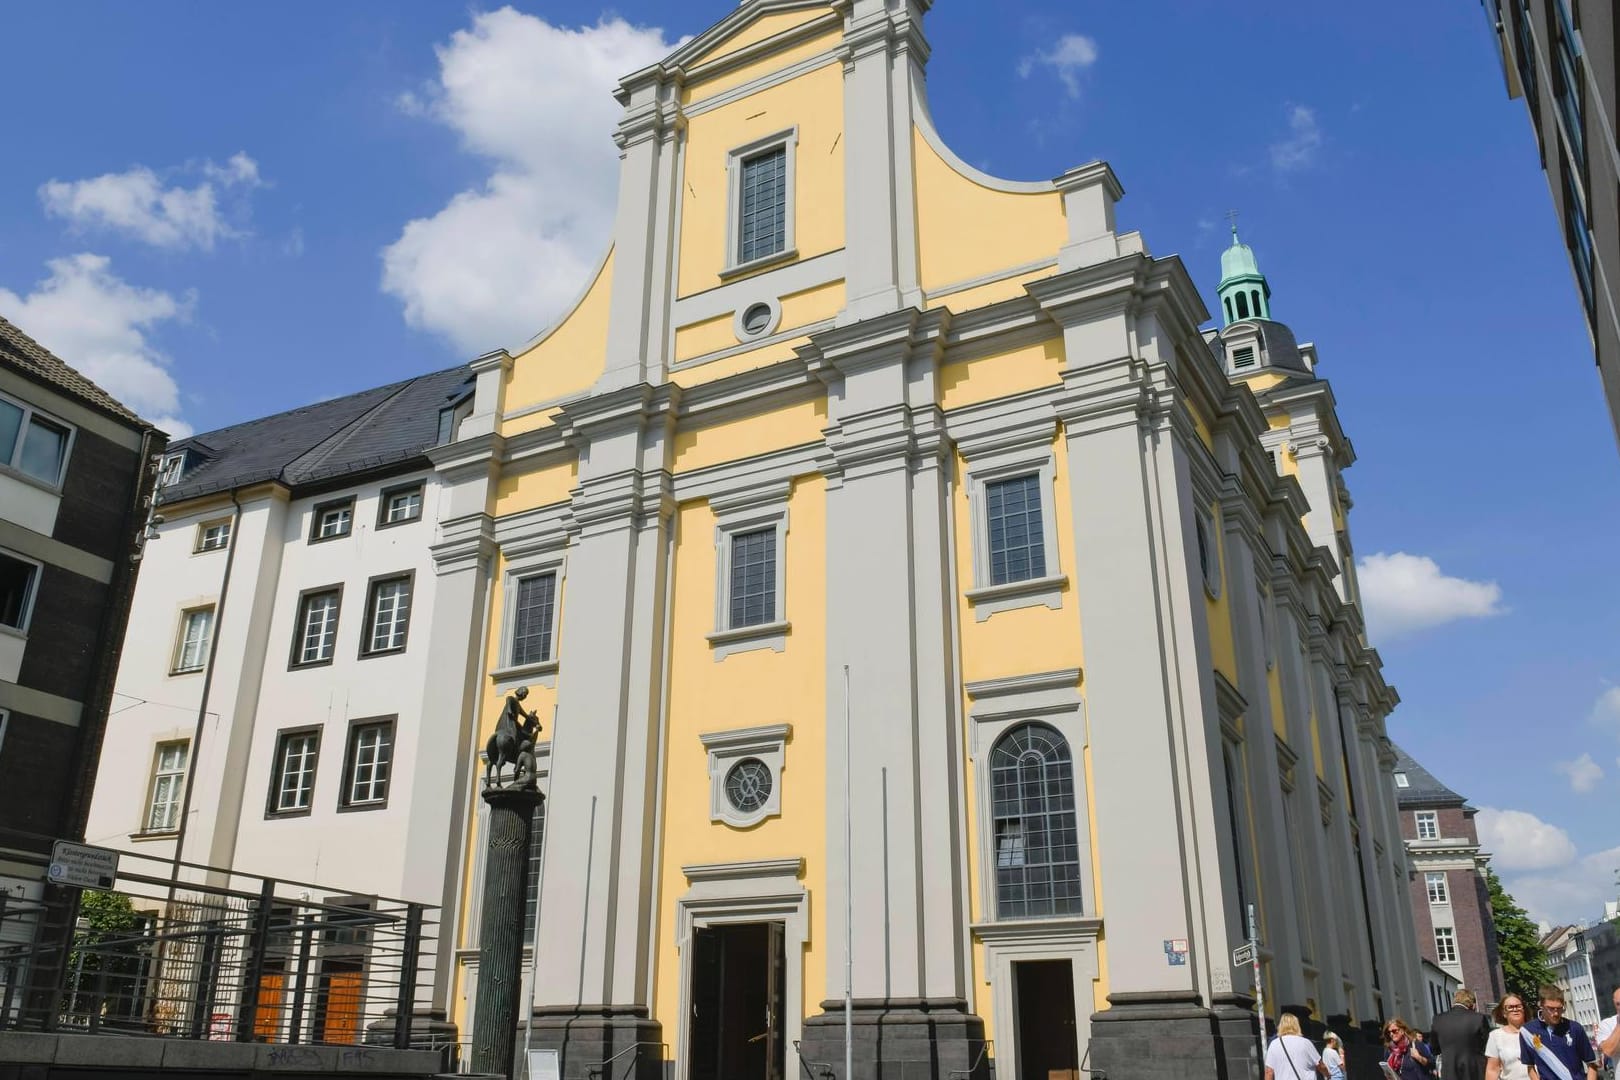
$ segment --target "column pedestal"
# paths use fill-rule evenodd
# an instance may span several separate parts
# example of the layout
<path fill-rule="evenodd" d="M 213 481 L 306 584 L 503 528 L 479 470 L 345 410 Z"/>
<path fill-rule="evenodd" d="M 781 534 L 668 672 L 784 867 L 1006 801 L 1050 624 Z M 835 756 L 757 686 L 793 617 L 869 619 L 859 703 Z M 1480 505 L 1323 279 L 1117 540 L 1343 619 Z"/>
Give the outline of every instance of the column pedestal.
<path fill-rule="evenodd" d="M 484 887 L 481 911 L 480 952 L 471 1067 L 474 1073 L 512 1076 L 517 1032 L 518 1000 L 522 983 L 523 924 L 533 817 L 542 795 L 533 787 L 487 787 L 481 795 L 489 807 Z"/>
<path fill-rule="evenodd" d="M 1241 995 L 1226 995 L 1212 1008 L 1204 1008 L 1195 993 L 1120 993 L 1109 995 L 1110 1009 L 1092 1014 L 1088 1070 L 1091 1076 L 1105 1075 L 1111 1080 L 1246 1080 L 1256 1074 L 1254 1062 L 1258 1052 L 1256 1021 L 1252 1013 L 1238 1004 L 1249 1000 Z"/>
<path fill-rule="evenodd" d="M 533 1009 L 532 1049 L 553 1049 L 559 1052 L 560 1077 L 564 1080 L 664 1080 L 666 1051 L 660 1022 L 650 1019 L 644 1007 L 586 1006 L 544 1006 Z"/>
<path fill-rule="evenodd" d="M 825 1065 L 837 1080 L 943 1080 L 954 1075 L 957 1080 L 989 1080 L 989 1062 L 984 1050 L 984 1023 L 961 999 L 893 998 L 856 998 L 852 1004 L 852 1077 L 844 1077 L 845 1022 L 843 1000 L 822 1001 L 820 1013 L 805 1019 L 799 1057 L 818 1078 Z"/>

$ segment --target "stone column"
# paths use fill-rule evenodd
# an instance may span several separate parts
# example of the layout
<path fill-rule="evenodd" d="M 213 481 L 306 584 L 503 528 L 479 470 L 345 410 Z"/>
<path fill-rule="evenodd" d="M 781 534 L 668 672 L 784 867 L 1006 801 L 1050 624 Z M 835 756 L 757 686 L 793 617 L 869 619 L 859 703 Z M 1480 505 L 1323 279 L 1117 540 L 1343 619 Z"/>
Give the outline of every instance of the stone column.
<path fill-rule="evenodd" d="M 489 807 L 480 932 L 480 953 L 471 1062 L 473 1073 L 512 1077 L 518 1022 L 519 992 L 522 984 L 523 928 L 532 823 L 541 796 L 535 788 L 487 787 L 481 795 Z"/>

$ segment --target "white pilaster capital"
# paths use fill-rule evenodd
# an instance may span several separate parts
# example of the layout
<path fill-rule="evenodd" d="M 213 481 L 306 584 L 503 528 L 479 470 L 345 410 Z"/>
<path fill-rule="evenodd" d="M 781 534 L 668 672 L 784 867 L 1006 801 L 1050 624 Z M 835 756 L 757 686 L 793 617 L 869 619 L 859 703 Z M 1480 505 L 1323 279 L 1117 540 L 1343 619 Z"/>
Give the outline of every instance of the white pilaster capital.
<path fill-rule="evenodd" d="M 1068 239 L 1059 251 L 1058 264 L 1060 272 L 1107 261 L 1118 257 L 1121 253 L 1116 233 L 1115 206 L 1125 191 L 1107 162 L 1094 161 L 1069 170 L 1052 181 L 1054 188 L 1062 194 L 1064 211 L 1068 226 Z"/>
<path fill-rule="evenodd" d="M 497 549 L 494 533 L 493 519 L 487 513 L 478 513 L 440 523 L 441 539 L 430 546 L 436 575 L 441 577 L 488 568 Z"/>

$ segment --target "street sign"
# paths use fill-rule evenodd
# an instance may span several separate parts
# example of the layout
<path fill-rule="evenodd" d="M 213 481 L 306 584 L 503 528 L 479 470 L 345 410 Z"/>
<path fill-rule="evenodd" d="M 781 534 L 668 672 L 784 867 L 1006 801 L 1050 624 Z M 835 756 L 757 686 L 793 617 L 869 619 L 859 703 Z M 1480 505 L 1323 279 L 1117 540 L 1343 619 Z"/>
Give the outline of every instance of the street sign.
<path fill-rule="evenodd" d="M 1232 957 L 1232 963 L 1234 967 L 1239 967 L 1252 964 L 1256 957 L 1256 946 L 1252 943 L 1246 943 L 1233 950 Z"/>
<path fill-rule="evenodd" d="M 116 879 L 120 853 L 112 850 L 57 840 L 53 846 L 52 857 L 47 872 L 47 878 L 53 884 L 61 886 L 107 890 L 113 889 Z"/>

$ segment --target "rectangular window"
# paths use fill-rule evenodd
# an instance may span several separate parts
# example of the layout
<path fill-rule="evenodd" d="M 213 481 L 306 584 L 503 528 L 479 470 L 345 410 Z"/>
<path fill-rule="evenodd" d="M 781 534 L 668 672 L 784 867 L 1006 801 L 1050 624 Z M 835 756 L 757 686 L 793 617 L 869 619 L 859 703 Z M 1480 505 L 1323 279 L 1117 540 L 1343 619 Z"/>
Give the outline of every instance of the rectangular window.
<path fill-rule="evenodd" d="M 1436 811 L 1417 811 L 1415 813 L 1417 836 L 1418 840 L 1434 840 L 1439 838 L 1439 831 Z"/>
<path fill-rule="evenodd" d="M 1394 781 L 1397 788 L 1409 788 L 1409 780 L 1406 772 L 1394 772 Z"/>
<path fill-rule="evenodd" d="M 1587 216 L 1571 176 L 1570 168 L 1561 168 L 1565 220 L 1566 242 L 1581 292 L 1584 306 L 1589 319 L 1594 308 L 1595 295 L 1592 239 Z"/>
<path fill-rule="evenodd" d="M 1434 932 L 1435 948 L 1438 962 L 1442 964 L 1457 964 L 1458 958 L 1454 929 L 1450 927 L 1435 927 Z"/>
<path fill-rule="evenodd" d="M 291 814 L 307 812 L 311 808 L 320 736 L 319 728 L 282 732 L 278 737 L 269 807 L 271 814 Z"/>
<path fill-rule="evenodd" d="M 293 657 L 293 666 L 313 665 L 330 662 L 333 657 L 341 603 L 341 588 L 330 588 L 304 594 L 299 601 Z"/>
<path fill-rule="evenodd" d="M 40 564 L 0 550 L 0 624 L 23 633 L 27 630 L 42 570 Z"/>
<path fill-rule="evenodd" d="M 1587 166 L 1584 125 L 1584 89 L 1574 30 L 1570 17 L 1567 0 L 1552 0 L 1549 13 L 1553 43 L 1552 68 L 1555 99 L 1563 123 L 1573 160 L 1583 179 L 1587 177 Z"/>
<path fill-rule="evenodd" d="M 418 483 L 406 487 L 384 490 L 380 496 L 378 528 L 381 528 L 415 521 L 421 519 L 423 506 L 423 485 Z"/>
<path fill-rule="evenodd" d="M 0 396 L 0 463 L 53 487 L 60 487 L 72 428 L 46 417 L 22 402 Z"/>
<path fill-rule="evenodd" d="M 745 159 L 741 162 L 738 233 L 739 237 L 738 262 L 744 264 L 782 252 L 786 247 L 786 176 L 787 154 L 785 147 L 777 147 Z"/>
<path fill-rule="evenodd" d="M 729 626 L 733 629 L 770 623 L 776 620 L 775 602 L 776 582 L 776 527 L 734 534 L 730 538 L 731 551 L 730 568 Z"/>
<path fill-rule="evenodd" d="M 990 584 L 995 585 L 1044 577 L 1046 572 L 1039 475 L 1029 475 L 986 483 L 985 488 L 990 574 Z"/>
<path fill-rule="evenodd" d="M 184 741 L 160 743 L 156 749 L 150 799 L 144 827 L 145 832 L 172 832 L 178 829 L 188 755 L 188 743 Z"/>
<path fill-rule="evenodd" d="M 535 808 L 532 825 L 528 864 L 528 877 L 525 897 L 524 940 L 526 945 L 533 945 L 538 906 L 538 899 L 545 824 L 545 805 L 542 800 Z"/>
<path fill-rule="evenodd" d="M 310 542 L 316 542 L 348 536 L 351 532 L 353 521 L 353 497 L 342 500 L 318 505 L 313 510 Z"/>
<path fill-rule="evenodd" d="M 199 524 L 195 551 L 200 552 L 223 550 L 228 546 L 231 534 L 231 523 L 229 519 L 207 522 Z"/>
<path fill-rule="evenodd" d="M 163 457 L 159 466 L 157 482 L 159 487 L 166 487 L 178 483 L 183 474 L 186 454 L 183 450 Z"/>
<path fill-rule="evenodd" d="M 391 767 L 393 720 L 357 724 L 351 729 L 344 776 L 343 803 L 344 807 L 379 806 L 386 803 Z"/>
<path fill-rule="evenodd" d="M 552 659 L 557 576 L 554 571 L 518 579 L 513 604 L 513 633 L 510 663 L 514 666 L 542 663 Z"/>
<path fill-rule="evenodd" d="M 370 585 L 365 633 L 362 655 L 372 655 L 403 650 L 405 646 L 411 605 L 412 579 L 409 575 L 374 580 Z"/>
<path fill-rule="evenodd" d="M 1445 872 L 1440 872 L 1426 872 L 1425 877 L 1428 900 L 1432 903 L 1449 903 L 1449 894 Z"/>
<path fill-rule="evenodd" d="M 214 608 L 210 606 L 184 612 L 181 622 L 181 629 L 175 655 L 173 673 L 179 673 L 200 671 L 205 665 L 208 655 L 213 626 Z"/>

